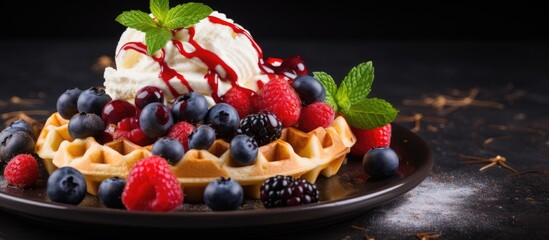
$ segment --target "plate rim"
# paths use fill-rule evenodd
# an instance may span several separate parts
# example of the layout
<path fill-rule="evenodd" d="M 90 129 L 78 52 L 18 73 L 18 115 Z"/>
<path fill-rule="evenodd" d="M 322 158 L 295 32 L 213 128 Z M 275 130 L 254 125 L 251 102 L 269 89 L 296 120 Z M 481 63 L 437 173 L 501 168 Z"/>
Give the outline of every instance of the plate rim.
<path fill-rule="evenodd" d="M 64 222 L 72 222 L 87 223 L 95 225 L 114 225 L 118 227 L 134 227 L 178 229 L 233 228 L 243 227 L 240 220 L 246 220 L 246 227 L 278 226 L 306 221 L 314 221 L 322 223 L 337 213 L 337 219 L 344 220 L 359 215 L 370 209 L 395 199 L 419 185 L 430 175 L 434 161 L 432 150 L 423 138 L 397 123 L 391 123 L 394 130 L 414 138 L 426 150 L 423 164 L 419 164 L 412 173 L 400 179 L 385 185 L 381 190 L 359 195 L 354 194 L 341 199 L 293 207 L 268 209 L 218 212 L 171 212 L 167 213 L 136 211 L 90 207 L 84 207 L 27 199 L 0 192 L 0 209 L 36 221 L 42 221 L 55 225 L 47 220 L 54 220 Z M 102 219 L 107 214 L 112 217 Z M 149 221 L 141 221 L 142 217 Z M 262 221 L 253 221 L 258 218 Z"/>

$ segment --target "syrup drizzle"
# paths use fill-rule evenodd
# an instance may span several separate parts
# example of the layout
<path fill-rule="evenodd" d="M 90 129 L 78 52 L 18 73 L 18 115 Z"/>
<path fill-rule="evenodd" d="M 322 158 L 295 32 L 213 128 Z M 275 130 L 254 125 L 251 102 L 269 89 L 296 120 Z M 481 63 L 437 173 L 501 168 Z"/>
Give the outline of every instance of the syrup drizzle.
<path fill-rule="evenodd" d="M 215 102 L 220 102 L 220 97 L 218 93 L 218 84 L 220 80 L 229 80 L 234 88 L 238 86 L 238 76 L 233 68 L 232 68 L 216 54 L 204 48 L 197 43 L 194 38 L 196 32 L 194 27 L 187 28 L 189 35 L 188 43 L 194 47 L 194 51 L 190 52 L 186 51 L 182 42 L 172 39 L 172 42 L 182 56 L 188 59 L 197 58 L 204 62 L 208 68 L 207 73 L 203 77 L 208 83 L 212 91 L 211 95 Z M 152 56 L 152 59 L 159 64 L 160 68 L 159 78 L 163 80 L 168 87 L 172 95 L 176 97 L 180 95 L 176 90 L 168 81 L 176 76 L 180 81 L 189 91 L 193 91 L 188 82 L 183 75 L 168 66 L 165 60 L 165 51 L 163 48 L 161 56 Z M 212 23 L 230 27 L 236 33 L 246 36 L 258 54 L 258 65 L 261 71 L 265 73 L 269 73 L 273 71 L 265 65 L 263 59 L 263 52 L 259 46 L 251 36 L 249 32 L 237 25 L 226 21 L 214 16 L 208 16 L 208 20 Z M 121 51 L 134 50 L 142 54 L 147 55 L 147 46 L 141 42 L 128 42 L 122 46 Z M 217 69 L 222 68 L 225 74 L 220 74 Z"/>
<path fill-rule="evenodd" d="M 254 48 L 258 54 L 258 66 L 264 73 L 268 73 L 270 69 L 266 68 L 266 67 L 263 60 L 263 54 L 262 50 L 252 37 L 249 32 L 235 24 L 228 22 L 216 17 L 212 16 L 208 16 L 209 21 L 215 24 L 220 24 L 229 27 L 236 33 L 245 35 L 249 40 Z"/>
<path fill-rule="evenodd" d="M 211 95 L 213 99 L 216 103 L 221 102 L 221 101 L 220 97 L 218 93 L 218 89 L 219 75 L 215 72 L 211 70 L 210 69 L 204 77 L 207 81 L 212 91 L 212 93 Z"/>
<path fill-rule="evenodd" d="M 160 67 L 160 72 L 159 76 L 165 83 L 168 87 L 173 96 L 181 95 L 177 91 L 168 81 L 174 77 L 177 77 L 180 81 L 189 91 L 193 91 L 187 80 L 183 76 L 173 69 L 169 67 L 165 60 L 165 51 L 163 48 L 159 57 L 153 55 L 152 57 L 154 61 L 158 63 Z M 147 47 L 144 43 L 138 42 L 127 42 L 120 50 L 126 50 L 131 49 L 143 54 L 147 55 Z"/>

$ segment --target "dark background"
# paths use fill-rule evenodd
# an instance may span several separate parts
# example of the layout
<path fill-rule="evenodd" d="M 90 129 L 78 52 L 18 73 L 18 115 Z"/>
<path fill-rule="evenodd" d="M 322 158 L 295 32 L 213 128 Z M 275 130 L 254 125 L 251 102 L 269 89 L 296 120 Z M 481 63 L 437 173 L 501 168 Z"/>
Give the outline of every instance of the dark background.
<path fill-rule="evenodd" d="M 348 1 L 344 0 L 330 1 L 237 1 L 207 0 L 202 2 L 223 13 L 250 31 L 256 39 L 269 38 L 357 39 L 382 40 L 404 39 L 435 40 L 546 40 L 549 18 L 548 11 L 538 3 L 506 1 L 510 4 L 500 2 L 481 5 L 481 1 L 472 2 L 462 1 L 435 1 L 431 2 L 409 1 Z M 6 17 L 2 26 L 4 39 L 25 38 L 117 38 L 125 28 L 113 20 L 124 10 L 141 10 L 149 13 L 149 0 L 87 0 L 85 1 L 18 1 L 9 3 L 16 5 L 6 8 L 5 14 L 13 16 Z M 172 0 L 170 6 L 187 2 Z"/>
<path fill-rule="evenodd" d="M 327 4 L 279 1 L 218 1 L 205 1 L 211 7 L 226 14 L 251 32 L 268 56 L 290 56 L 297 53 L 302 55 L 311 71 L 325 71 L 340 81 L 350 68 L 365 60 L 373 60 L 376 78 L 371 96 L 385 99 L 394 105 L 403 119 L 420 112 L 425 117 L 418 135 L 427 141 L 433 151 L 435 162 L 430 180 L 391 203 L 385 204 L 354 219 L 287 236 L 260 236 L 259 239 L 364 239 L 365 233 L 377 239 L 416 239 L 418 231 L 434 231 L 442 233 L 441 239 L 549 239 L 548 192 L 547 185 L 549 175 L 534 173 L 511 177 L 506 169 L 493 167 L 483 172 L 478 171 L 483 164 L 468 165 L 459 163 L 461 154 L 489 158 L 499 155 L 507 157 L 507 163 L 519 171 L 547 169 L 549 117 L 547 111 L 549 104 L 549 71 L 548 64 L 549 49 L 547 8 L 526 2 L 480 6 L 476 3 L 442 1 L 433 3 L 385 1 L 381 3 L 363 2 L 351 4 L 341 0 Z M 54 111 L 56 98 L 68 88 L 78 87 L 82 89 L 103 83 L 103 71 L 92 70 L 100 55 L 114 56 L 117 40 L 125 28 L 113 20 L 123 10 L 138 9 L 148 12 L 148 0 L 34 1 L 17 0 L 3 6 L 0 44 L 4 47 L 0 59 L 0 101 L 7 101 L 13 95 L 34 99 L 41 95 L 45 100 L 39 107 Z M 90 239 L 96 239 L 81 233 L 73 233 L 66 227 L 59 231 L 0 212 L 0 239 Z M 504 104 L 505 110 L 473 106 L 458 108 L 445 115 L 433 107 L 405 105 L 404 100 L 419 100 L 423 96 L 461 96 L 477 86 L 481 91 L 476 99 Z M 447 189 L 451 193 L 462 188 L 475 190 L 469 197 L 456 197 L 457 201 L 446 201 L 447 194 L 436 195 Z M 446 205 L 455 211 L 442 210 L 441 214 L 421 210 L 424 198 L 433 198 L 434 210 Z M 403 217 L 402 224 L 385 221 L 404 209 L 414 214 Z M 8 105 L 2 112 L 37 109 L 35 106 Z M 415 125 L 405 119 L 396 123 L 411 128 Z M 408 226 L 409 221 L 423 223 L 420 227 Z M 429 119 L 445 119 L 446 124 Z M 102 239 L 111 239 L 110 235 L 102 234 Z M 86 226 L 97 232 L 102 228 Z M 366 232 L 351 226 L 368 228 Z M 172 6 L 183 2 L 172 0 Z M 349 41 L 340 38 L 358 39 Z"/>

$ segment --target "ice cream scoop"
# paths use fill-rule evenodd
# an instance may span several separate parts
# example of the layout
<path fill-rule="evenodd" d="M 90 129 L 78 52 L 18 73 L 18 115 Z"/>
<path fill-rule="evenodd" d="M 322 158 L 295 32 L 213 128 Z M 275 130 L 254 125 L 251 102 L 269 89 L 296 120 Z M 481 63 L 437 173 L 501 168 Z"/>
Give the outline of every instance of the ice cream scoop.
<path fill-rule="evenodd" d="M 256 80 L 267 77 L 263 74 L 270 71 L 264 67 L 262 50 L 248 31 L 221 13 L 214 11 L 207 17 L 191 27 L 172 30 L 172 38 L 163 48 L 152 55 L 148 55 L 145 40 L 145 33 L 131 28 L 127 28 L 118 42 L 115 55 L 116 69 L 109 67 L 105 69 L 104 75 L 106 92 L 114 99 L 124 99 L 132 102 L 136 92 L 141 88 L 147 86 L 155 86 L 164 90 L 167 101 L 190 91 L 198 92 L 206 97 L 210 105 L 219 102 L 220 97 L 233 86 L 237 85 L 257 91 L 258 87 Z"/>

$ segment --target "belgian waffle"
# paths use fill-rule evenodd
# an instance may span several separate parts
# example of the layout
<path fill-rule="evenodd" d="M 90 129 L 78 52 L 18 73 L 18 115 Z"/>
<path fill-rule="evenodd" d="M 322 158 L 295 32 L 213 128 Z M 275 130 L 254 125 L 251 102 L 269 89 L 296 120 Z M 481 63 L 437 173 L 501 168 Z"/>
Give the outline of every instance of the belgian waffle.
<path fill-rule="evenodd" d="M 228 142 L 218 138 L 208 150 L 189 150 L 177 164 L 171 167 L 173 171 L 185 192 L 185 201 L 200 201 L 205 187 L 209 182 L 222 176 L 231 178 L 242 184 L 246 197 L 258 199 L 260 186 L 266 179 L 275 175 L 287 175 L 295 177 L 302 177 L 313 183 L 321 173 L 325 178 L 335 175 L 341 166 L 346 155 L 356 140 L 344 118 L 340 116 L 335 119 L 331 127 L 319 128 L 307 133 L 291 127 L 283 130 L 280 138 L 259 148 L 259 153 L 255 164 L 248 166 L 240 166 L 231 160 Z M 123 139 L 116 140 L 103 145 L 99 143 L 92 137 L 84 139 L 72 139 L 68 131 L 68 121 L 62 118 L 58 113 L 54 113 L 46 121 L 36 143 L 36 151 L 49 173 L 60 167 L 67 166 L 75 167 L 84 174 L 87 184 L 87 191 L 91 194 L 96 195 L 99 184 L 106 178 L 117 176 L 123 178 L 127 177 L 132 166 L 141 159 L 152 154 L 150 145 L 142 147 Z"/>

